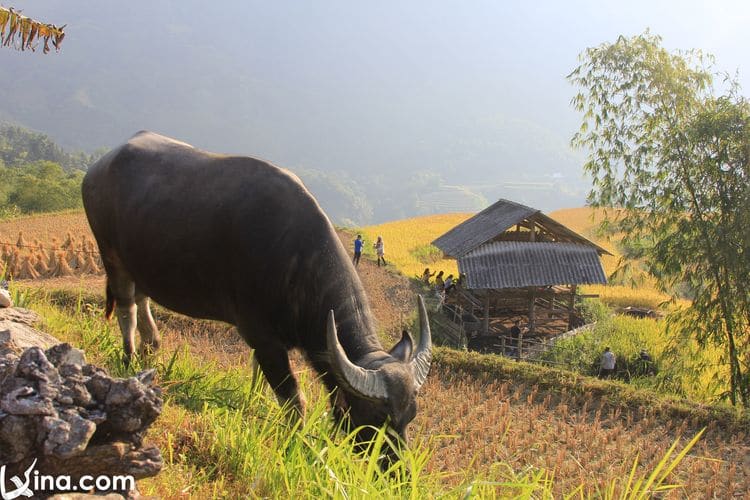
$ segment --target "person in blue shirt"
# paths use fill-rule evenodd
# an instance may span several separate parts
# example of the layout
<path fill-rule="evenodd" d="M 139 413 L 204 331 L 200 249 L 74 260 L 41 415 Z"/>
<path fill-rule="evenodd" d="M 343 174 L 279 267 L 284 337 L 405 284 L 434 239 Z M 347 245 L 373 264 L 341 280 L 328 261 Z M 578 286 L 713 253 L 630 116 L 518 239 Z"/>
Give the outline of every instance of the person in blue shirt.
<path fill-rule="evenodd" d="M 354 253 L 353 262 L 357 267 L 359 262 L 361 255 L 364 243 L 362 236 L 358 234 L 356 239 L 354 241 Z"/>

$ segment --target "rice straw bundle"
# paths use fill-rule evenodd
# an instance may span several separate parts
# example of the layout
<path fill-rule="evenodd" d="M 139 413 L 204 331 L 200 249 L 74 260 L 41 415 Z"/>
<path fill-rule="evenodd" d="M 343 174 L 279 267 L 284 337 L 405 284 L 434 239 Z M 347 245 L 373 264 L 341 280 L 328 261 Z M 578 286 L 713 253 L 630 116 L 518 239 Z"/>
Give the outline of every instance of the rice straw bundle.
<path fill-rule="evenodd" d="M 79 260 L 77 252 L 71 247 L 69 247 L 65 255 L 65 258 L 67 262 L 71 269 L 75 269 L 79 267 Z"/>
<path fill-rule="evenodd" d="M 100 274 L 101 270 L 96 261 L 96 259 L 93 254 L 87 253 L 89 254 L 85 254 L 84 261 L 82 266 L 79 271 L 83 274 Z"/>
<path fill-rule="evenodd" d="M 36 253 L 35 266 L 34 266 L 40 277 L 45 277 L 50 274 L 50 270 L 47 264 L 48 258 L 47 256 L 43 254 L 43 250 Z"/>
<path fill-rule="evenodd" d="M 17 279 L 38 279 L 39 275 L 31 262 L 31 256 L 27 255 L 23 257 L 23 259 L 17 274 Z"/>
<path fill-rule="evenodd" d="M 65 254 L 61 251 L 56 252 L 56 261 L 55 266 L 51 274 L 57 277 L 74 276 L 74 272 L 73 271 L 68 264 L 65 258 Z"/>
<path fill-rule="evenodd" d="M 22 248 L 26 246 L 26 241 L 23 235 L 23 234 L 22 230 L 19 234 L 16 245 L 18 248 Z"/>
<path fill-rule="evenodd" d="M 66 239 L 62 245 L 62 249 L 68 249 L 73 248 L 75 239 L 70 231 L 68 231 L 66 237 Z"/>

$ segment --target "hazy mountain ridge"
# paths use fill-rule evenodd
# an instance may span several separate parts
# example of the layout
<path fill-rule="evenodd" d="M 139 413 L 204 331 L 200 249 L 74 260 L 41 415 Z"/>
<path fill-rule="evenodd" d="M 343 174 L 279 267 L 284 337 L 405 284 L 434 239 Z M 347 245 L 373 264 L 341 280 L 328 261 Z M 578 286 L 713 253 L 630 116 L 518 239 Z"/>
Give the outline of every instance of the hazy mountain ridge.
<path fill-rule="evenodd" d="M 154 4 L 138 1 L 92 9 L 82 1 L 52 3 L 53 21 L 70 23 L 62 54 L 43 56 L 2 51 L 0 62 L 15 77 L 5 82 L 8 99 L 0 102 L 0 116 L 47 134 L 66 147 L 88 151 L 121 143 L 138 130 L 149 129 L 176 137 L 200 148 L 260 157 L 298 173 L 337 222 L 363 224 L 440 211 L 472 209 L 482 199 L 491 202 L 503 196 L 547 210 L 582 204 L 588 187 L 580 174 L 580 159 L 569 150 L 566 137 L 555 116 L 540 124 L 535 102 L 515 102 L 499 87 L 496 95 L 484 99 L 475 94 L 486 82 L 474 82 L 466 75 L 447 75 L 447 69 L 432 65 L 441 55 L 400 25 L 392 38 L 380 35 L 377 21 L 358 19 L 348 26 L 312 8 L 297 5 L 298 13 L 289 7 L 252 4 L 239 5 L 230 14 L 192 0 Z M 445 186 L 455 186 L 467 196 L 450 197 L 453 202 L 445 204 Z M 108 31 L 113 18 L 126 29 Z"/>

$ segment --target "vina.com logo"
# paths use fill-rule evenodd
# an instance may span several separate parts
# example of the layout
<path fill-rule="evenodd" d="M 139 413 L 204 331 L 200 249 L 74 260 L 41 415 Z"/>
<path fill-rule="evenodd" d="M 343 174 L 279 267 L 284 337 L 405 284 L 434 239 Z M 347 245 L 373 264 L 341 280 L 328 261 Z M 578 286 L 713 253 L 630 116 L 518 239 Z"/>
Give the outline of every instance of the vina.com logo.
<path fill-rule="evenodd" d="M 60 475 L 56 476 L 40 474 L 35 468 L 38 459 L 34 459 L 32 463 L 25 471 L 22 478 L 14 476 L 8 480 L 16 487 L 11 490 L 7 490 L 6 473 L 6 465 L 0 466 L 0 500 L 12 500 L 22 497 L 29 498 L 34 496 L 35 492 L 86 492 L 97 491 L 101 492 L 112 491 L 118 491 L 125 492 L 135 490 L 135 478 L 129 475 L 99 476 L 83 475 L 76 482 L 70 475 Z"/>
<path fill-rule="evenodd" d="M 30 467 L 24 472 L 25 481 L 23 481 L 17 476 L 15 476 L 9 480 L 16 486 L 16 489 L 9 491 L 6 490 L 6 465 L 0 466 L 0 497 L 3 500 L 13 500 L 21 496 L 28 497 L 32 497 L 34 493 L 29 487 L 31 481 L 30 476 L 36 464 L 37 460 L 35 458 Z"/>

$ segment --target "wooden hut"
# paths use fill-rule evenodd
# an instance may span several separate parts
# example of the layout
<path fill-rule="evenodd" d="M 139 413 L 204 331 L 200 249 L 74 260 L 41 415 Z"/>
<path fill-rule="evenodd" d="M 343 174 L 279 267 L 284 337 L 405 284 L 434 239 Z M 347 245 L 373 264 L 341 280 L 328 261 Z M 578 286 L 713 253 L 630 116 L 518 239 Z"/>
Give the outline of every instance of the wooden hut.
<path fill-rule="evenodd" d="M 528 337 L 554 336 L 577 326 L 580 320 L 574 312 L 577 285 L 607 283 L 600 259 L 603 254 L 610 254 L 606 250 L 535 209 L 507 200 L 501 199 L 433 241 L 433 245 L 442 250 L 445 255 L 456 259 L 461 277 L 461 286 L 446 297 L 446 309 L 454 315 L 454 320 L 468 336 L 473 330 L 483 336 L 507 336 L 515 319 L 526 326 L 524 335 Z M 477 324 L 472 328 L 465 328 L 464 322 L 468 319 Z"/>

